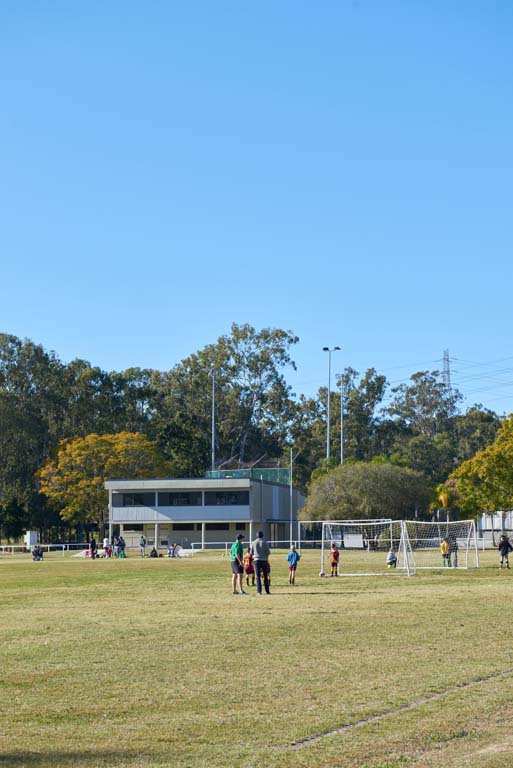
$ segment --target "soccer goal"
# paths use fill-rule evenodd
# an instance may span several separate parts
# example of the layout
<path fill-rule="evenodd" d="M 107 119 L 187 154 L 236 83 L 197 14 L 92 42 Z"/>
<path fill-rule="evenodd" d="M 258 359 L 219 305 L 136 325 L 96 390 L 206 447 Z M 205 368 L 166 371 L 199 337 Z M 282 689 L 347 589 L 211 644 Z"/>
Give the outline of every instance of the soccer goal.
<path fill-rule="evenodd" d="M 389 519 L 375 519 L 377 520 L 341 521 L 323 521 L 322 526 L 321 565 L 320 575 L 383 575 L 401 574 L 410 576 L 415 574 L 415 561 L 408 537 L 408 532 L 403 522 Z M 338 567 L 333 569 L 332 544 L 338 552 Z"/>
<path fill-rule="evenodd" d="M 430 569 L 443 567 L 452 568 L 479 568 L 479 560 L 476 528 L 474 520 L 438 522 L 425 522 L 409 520 L 404 521 L 417 569 Z"/>

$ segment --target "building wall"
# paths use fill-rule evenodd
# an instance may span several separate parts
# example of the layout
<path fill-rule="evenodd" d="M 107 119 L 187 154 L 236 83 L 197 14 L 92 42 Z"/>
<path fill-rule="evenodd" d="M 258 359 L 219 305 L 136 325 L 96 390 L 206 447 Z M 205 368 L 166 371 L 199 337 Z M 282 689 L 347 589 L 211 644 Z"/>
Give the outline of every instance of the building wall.
<path fill-rule="evenodd" d="M 109 516 L 112 531 L 121 532 L 129 548 L 138 546 L 142 532 L 151 547 L 154 543 L 157 524 L 158 547 L 164 547 L 171 543 L 178 543 L 187 548 L 193 543 L 200 546 L 202 541 L 202 523 L 205 523 L 204 543 L 232 541 L 239 532 L 244 533 L 248 543 L 261 528 L 268 539 L 286 541 L 289 535 L 290 507 L 290 487 L 262 481 L 245 479 L 215 480 L 202 479 L 186 480 L 135 480 L 107 481 L 106 486 L 110 492 Z M 169 493 L 201 493 L 202 504 L 182 506 L 160 506 L 156 503 L 148 506 L 112 506 L 112 493 Z M 224 497 L 241 492 L 249 494 L 249 504 L 224 503 Z M 304 505 L 304 497 L 297 489 L 293 489 L 293 522 L 297 520 L 297 509 Z M 223 497 L 223 502 L 215 505 L 204 503 L 212 491 Z M 163 498 L 155 495 L 155 503 Z"/>

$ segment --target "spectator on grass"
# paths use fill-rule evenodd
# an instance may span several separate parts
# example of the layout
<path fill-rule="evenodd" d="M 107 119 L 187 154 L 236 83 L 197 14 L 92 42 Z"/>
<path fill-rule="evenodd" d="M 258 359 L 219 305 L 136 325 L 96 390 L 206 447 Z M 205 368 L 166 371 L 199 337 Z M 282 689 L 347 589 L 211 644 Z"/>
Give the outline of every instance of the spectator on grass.
<path fill-rule="evenodd" d="M 168 546 L 167 557 L 168 557 L 172 558 L 174 555 L 174 545 L 172 544 Z"/>
<path fill-rule="evenodd" d="M 257 538 L 253 541 L 251 550 L 254 558 L 257 592 L 260 596 L 262 593 L 262 577 L 266 594 L 270 594 L 269 583 L 269 571 L 268 560 L 270 552 L 270 548 L 268 543 L 264 538 L 264 534 L 262 530 L 257 533 Z"/>
<path fill-rule="evenodd" d="M 332 542 L 329 553 L 330 557 L 330 564 L 331 570 L 330 577 L 338 576 L 338 567 L 340 554 L 336 544 Z"/>
<path fill-rule="evenodd" d="M 114 557 L 117 558 L 119 557 L 120 549 L 119 540 L 118 536 L 114 536 L 113 539 L 113 549 Z"/>
<path fill-rule="evenodd" d="M 145 552 L 146 540 L 143 534 L 142 534 L 140 538 L 140 552 L 142 557 L 146 556 L 145 555 Z"/>
<path fill-rule="evenodd" d="M 502 568 L 505 563 L 507 569 L 510 569 L 509 562 L 509 552 L 513 550 L 512 546 L 507 535 L 503 534 L 500 538 L 498 546 L 498 549 L 501 556 L 499 568 L 503 569 Z"/>
<path fill-rule="evenodd" d="M 93 537 L 90 542 L 89 546 L 91 559 L 95 559 L 96 558 L 97 546 L 95 539 Z"/>
<path fill-rule="evenodd" d="M 232 574 L 232 594 L 246 594 L 243 589 L 242 581 L 243 569 L 243 549 L 242 542 L 245 534 L 239 533 L 231 547 L 230 553 Z"/>
<path fill-rule="evenodd" d="M 296 549 L 294 544 L 292 544 L 288 553 L 287 558 L 289 569 L 289 584 L 294 586 L 295 582 L 295 576 L 297 565 L 300 559 L 300 556 Z"/>
<path fill-rule="evenodd" d="M 126 543 L 124 539 L 120 534 L 119 539 L 119 557 L 122 558 L 126 558 L 125 550 L 126 544 Z"/>
<path fill-rule="evenodd" d="M 156 549 L 155 546 L 153 546 L 150 552 L 149 556 L 150 558 L 154 558 L 158 557 L 158 554 Z"/>

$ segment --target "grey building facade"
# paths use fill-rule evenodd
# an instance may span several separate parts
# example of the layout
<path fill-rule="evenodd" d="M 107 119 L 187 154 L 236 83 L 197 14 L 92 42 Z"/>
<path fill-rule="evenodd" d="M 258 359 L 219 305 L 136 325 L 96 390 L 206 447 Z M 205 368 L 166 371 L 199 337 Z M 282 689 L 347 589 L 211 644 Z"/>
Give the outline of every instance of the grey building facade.
<path fill-rule="evenodd" d="M 233 540 L 238 533 L 243 533 L 247 542 L 255 537 L 258 530 L 263 530 L 269 540 L 282 542 L 282 546 L 289 540 L 291 523 L 294 532 L 299 510 L 304 506 L 304 496 L 299 490 L 290 486 L 261 479 L 228 477 L 221 479 L 200 478 L 196 479 L 123 479 L 106 481 L 105 486 L 109 493 L 109 538 L 118 533 L 123 535 L 128 547 L 136 547 L 143 533 L 148 545 L 163 549 L 174 542 L 185 548 L 203 548 Z"/>

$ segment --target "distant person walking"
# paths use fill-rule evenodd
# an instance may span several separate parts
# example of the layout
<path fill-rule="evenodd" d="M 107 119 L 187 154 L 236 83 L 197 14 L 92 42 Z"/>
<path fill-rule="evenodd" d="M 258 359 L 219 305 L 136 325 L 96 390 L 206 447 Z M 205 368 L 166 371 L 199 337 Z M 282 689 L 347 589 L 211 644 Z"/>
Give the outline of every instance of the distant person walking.
<path fill-rule="evenodd" d="M 511 544 L 507 535 L 503 534 L 500 538 L 498 548 L 500 555 L 500 563 L 499 568 L 503 569 L 504 563 L 507 569 L 509 569 L 509 554 L 513 549 Z"/>
<path fill-rule="evenodd" d="M 243 534 L 239 533 L 231 547 L 230 552 L 232 575 L 232 593 L 241 595 L 245 594 L 242 583 L 243 569 L 243 549 L 242 542 L 244 538 Z"/>
<path fill-rule="evenodd" d="M 90 552 L 90 555 L 91 559 L 96 559 L 97 545 L 95 540 L 93 536 L 90 542 L 89 548 Z"/>
<path fill-rule="evenodd" d="M 252 544 L 252 553 L 254 558 L 254 562 L 256 577 L 257 594 L 262 595 L 262 579 L 266 594 L 270 594 L 269 584 L 268 561 L 270 550 L 268 542 L 264 539 L 264 535 L 263 531 L 259 531 L 256 538 Z"/>
<path fill-rule="evenodd" d="M 141 535 L 140 540 L 140 552 L 142 557 L 146 556 L 145 555 L 145 552 L 146 540 L 144 536 L 145 535 Z"/>

